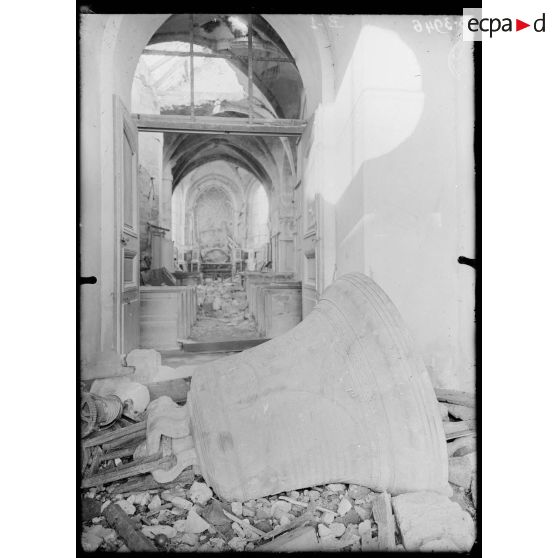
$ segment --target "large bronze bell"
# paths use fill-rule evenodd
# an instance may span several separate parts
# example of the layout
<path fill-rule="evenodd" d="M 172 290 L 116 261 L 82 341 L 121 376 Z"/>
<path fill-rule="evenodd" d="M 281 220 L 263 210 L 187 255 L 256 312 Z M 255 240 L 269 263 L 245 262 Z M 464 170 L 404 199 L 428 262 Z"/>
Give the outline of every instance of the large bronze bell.
<path fill-rule="evenodd" d="M 446 445 L 438 404 L 426 368 L 414 350 L 410 336 L 398 311 L 383 290 L 370 278 L 360 273 L 351 273 L 341 277 L 328 288 L 313 311 L 296 327 L 282 335 L 250 350 L 200 366 L 193 374 L 188 403 L 191 421 L 189 429 L 193 437 L 198 464 L 207 483 L 224 499 L 242 501 L 296 489 L 337 482 L 353 483 L 393 494 L 423 490 L 448 492 L 448 463 Z"/>

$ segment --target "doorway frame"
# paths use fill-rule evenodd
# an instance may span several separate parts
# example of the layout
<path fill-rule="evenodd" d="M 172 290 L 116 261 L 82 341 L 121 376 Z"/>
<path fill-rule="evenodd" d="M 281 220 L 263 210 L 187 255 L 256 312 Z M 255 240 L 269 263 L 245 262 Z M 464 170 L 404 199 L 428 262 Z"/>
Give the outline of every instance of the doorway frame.
<path fill-rule="evenodd" d="M 301 137 L 307 125 L 306 120 L 278 119 L 268 120 L 258 119 L 223 117 L 196 117 L 177 115 L 156 115 L 133 113 L 129 114 L 121 99 L 115 95 L 114 113 L 115 154 L 115 162 L 118 161 L 118 146 L 122 139 L 123 131 L 127 129 L 131 135 L 135 134 L 136 144 L 135 160 L 139 163 L 139 138 L 137 137 L 140 132 L 199 134 L 209 134 L 287 137 Z M 118 352 L 122 357 L 122 341 L 125 337 L 120 288 L 121 276 L 120 253 L 121 201 L 116 199 L 115 209 L 116 227 L 115 243 L 116 271 L 115 296 L 115 320 L 116 344 Z M 136 187 L 136 198 L 137 222 L 139 227 L 139 193 Z M 137 270 L 138 298 L 141 304 L 139 269 L 139 259 Z M 115 165 L 115 194 L 118 199 L 118 173 Z M 134 178 L 137 186 L 137 165 Z M 139 331 L 139 310 L 137 320 L 137 326 Z"/>

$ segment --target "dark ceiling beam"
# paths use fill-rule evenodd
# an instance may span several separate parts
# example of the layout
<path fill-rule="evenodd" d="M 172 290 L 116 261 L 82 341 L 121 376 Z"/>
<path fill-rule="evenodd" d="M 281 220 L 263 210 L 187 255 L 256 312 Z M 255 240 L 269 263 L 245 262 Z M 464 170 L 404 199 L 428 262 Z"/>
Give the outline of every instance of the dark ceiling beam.
<path fill-rule="evenodd" d="M 199 116 L 193 117 L 181 115 L 166 115 L 132 114 L 132 119 L 140 132 L 169 132 L 193 134 L 214 134 L 288 137 L 289 136 L 301 136 L 306 126 L 306 121 L 297 119 L 254 119 L 250 121 L 244 118 L 222 117 L 203 117 Z"/>
<path fill-rule="evenodd" d="M 242 55 L 237 55 L 229 53 L 212 53 L 194 52 L 192 56 L 203 58 L 234 59 L 248 59 L 248 56 Z M 183 51 L 157 50 L 145 49 L 143 51 L 143 55 L 173 56 L 176 57 L 189 57 L 191 53 Z M 278 62 L 293 63 L 295 61 L 285 57 L 263 57 L 254 56 L 253 60 L 261 62 Z"/>

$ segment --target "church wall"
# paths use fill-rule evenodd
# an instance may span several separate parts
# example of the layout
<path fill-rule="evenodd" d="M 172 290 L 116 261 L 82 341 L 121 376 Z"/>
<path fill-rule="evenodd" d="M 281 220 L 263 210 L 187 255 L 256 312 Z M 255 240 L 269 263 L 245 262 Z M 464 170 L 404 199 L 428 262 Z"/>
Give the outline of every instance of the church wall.
<path fill-rule="evenodd" d="M 393 300 L 409 327 L 436 385 L 471 390 L 474 383 L 474 272 L 456 262 L 459 255 L 474 257 L 474 183 L 472 150 L 473 124 L 472 56 L 465 44 L 455 39 L 455 33 L 434 33 L 416 32 L 412 17 L 366 16 L 351 18 L 339 16 L 338 27 L 328 29 L 335 66 L 335 94 L 333 102 L 322 104 L 316 111 L 312 133 L 313 140 L 303 173 L 306 203 L 317 194 L 322 198 L 322 213 L 326 219 L 335 220 L 335 234 L 324 225 L 321 258 L 322 290 L 337 276 L 350 271 L 360 271 L 374 278 Z"/>

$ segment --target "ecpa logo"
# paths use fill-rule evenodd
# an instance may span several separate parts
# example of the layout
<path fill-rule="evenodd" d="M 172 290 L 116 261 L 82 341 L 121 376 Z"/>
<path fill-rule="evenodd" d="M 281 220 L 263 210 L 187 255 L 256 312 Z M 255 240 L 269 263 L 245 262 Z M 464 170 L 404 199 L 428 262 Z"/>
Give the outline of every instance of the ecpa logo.
<path fill-rule="evenodd" d="M 507 32 L 520 31 L 532 25 L 516 18 L 515 21 L 515 30 L 512 22 L 512 18 L 483 18 L 469 17 L 467 20 L 467 29 L 472 33 L 489 33 L 489 37 L 492 38 L 493 34 L 499 32 Z M 542 16 L 534 21 L 532 27 L 535 32 L 545 32 L 545 12 Z"/>

